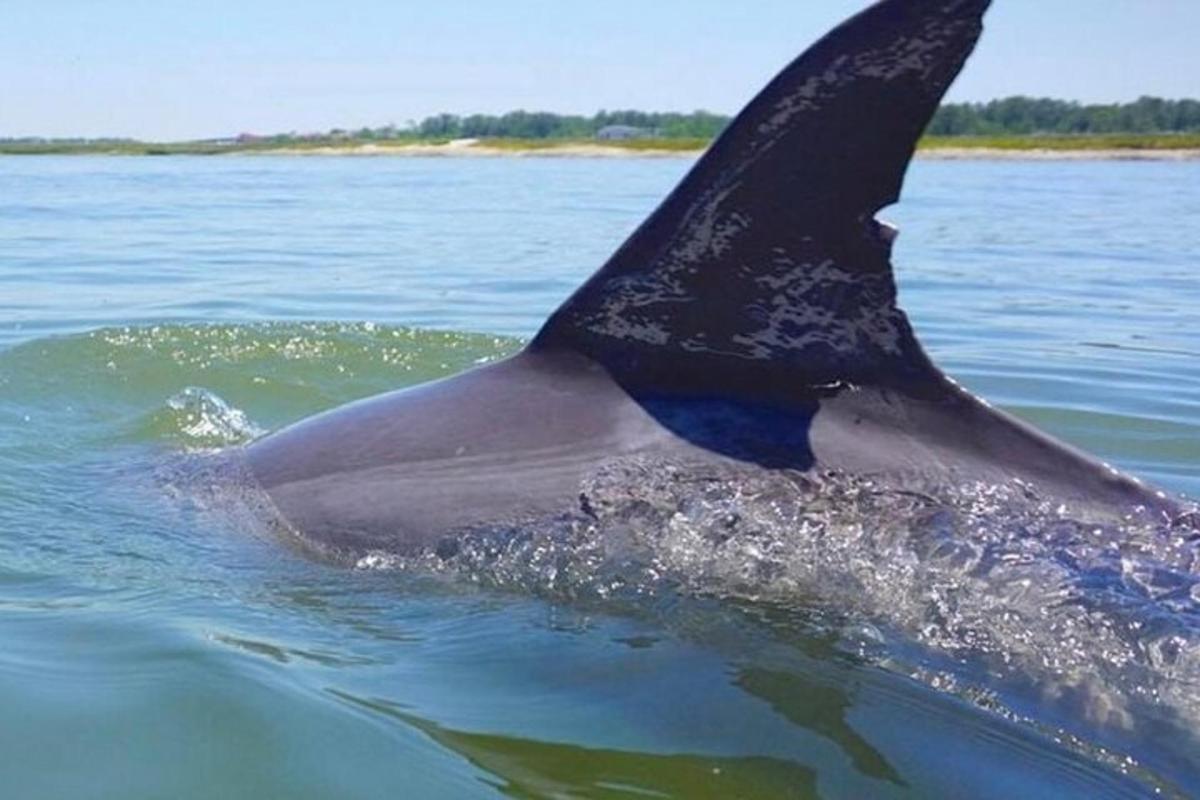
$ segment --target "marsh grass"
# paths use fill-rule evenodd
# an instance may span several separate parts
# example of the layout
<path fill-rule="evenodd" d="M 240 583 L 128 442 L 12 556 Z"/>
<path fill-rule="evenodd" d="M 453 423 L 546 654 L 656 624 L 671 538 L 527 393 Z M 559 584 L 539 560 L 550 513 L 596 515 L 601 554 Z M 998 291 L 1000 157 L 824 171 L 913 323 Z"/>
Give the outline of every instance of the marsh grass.
<path fill-rule="evenodd" d="M 999 136 L 930 136 L 922 139 L 919 148 L 928 150 L 945 149 L 1040 150 L 1076 151 L 1133 150 L 1187 150 L 1200 149 L 1200 134 L 1107 134 L 1103 135 L 1021 135 Z"/>

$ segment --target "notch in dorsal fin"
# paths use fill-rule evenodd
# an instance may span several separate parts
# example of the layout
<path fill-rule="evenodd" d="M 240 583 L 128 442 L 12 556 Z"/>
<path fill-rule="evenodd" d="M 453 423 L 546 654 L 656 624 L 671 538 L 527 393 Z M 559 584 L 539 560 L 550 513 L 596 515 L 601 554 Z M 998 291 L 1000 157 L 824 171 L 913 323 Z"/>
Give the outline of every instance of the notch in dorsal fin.
<path fill-rule="evenodd" d="M 977 41 L 989 0 L 882 0 L 832 31 L 781 72 L 735 119 L 677 187 L 598 272 L 551 316 L 530 347 L 579 351 L 604 365 L 620 380 L 647 390 L 790 394 L 806 387 L 841 382 L 914 387 L 938 374 L 920 348 L 903 313 L 896 306 L 890 254 L 892 231 L 874 220 L 875 212 L 896 201 L 917 141 Z"/>

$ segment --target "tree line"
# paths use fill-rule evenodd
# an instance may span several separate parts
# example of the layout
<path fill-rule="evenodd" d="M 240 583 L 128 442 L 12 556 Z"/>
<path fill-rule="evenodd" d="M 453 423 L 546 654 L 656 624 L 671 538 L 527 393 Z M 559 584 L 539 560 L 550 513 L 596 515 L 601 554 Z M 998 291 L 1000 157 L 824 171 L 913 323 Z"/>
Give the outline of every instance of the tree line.
<path fill-rule="evenodd" d="M 700 110 L 691 113 L 647 112 L 633 110 L 601 111 L 591 116 L 558 114 L 547 112 L 531 112 L 518 110 L 497 116 L 480 114 L 465 116 L 441 114 L 426 118 L 410 128 L 411 133 L 423 138 L 514 138 L 529 139 L 560 138 L 573 139 L 594 137 L 603 128 L 616 125 L 636 128 L 648 135 L 666 138 L 713 138 L 730 121 L 728 116 Z"/>
<path fill-rule="evenodd" d="M 1200 131 L 1200 100 L 1174 100 L 1146 97 L 1124 104 L 1089 104 L 1053 99 L 1018 96 L 981 103 L 951 103 L 939 107 L 926 133 L 939 136 L 1049 134 L 1177 133 Z M 466 116 L 443 114 L 429 117 L 402 131 L 424 138 L 590 138 L 605 127 L 616 125 L 635 127 L 649 135 L 666 138 L 712 138 L 731 120 L 728 116 L 705 111 L 685 113 L 657 113 L 629 110 L 601 111 L 592 116 L 516 111 L 499 116 L 478 114 Z"/>
<path fill-rule="evenodd" d="M 1121 104 L 1083 104 L 1068 101 L 1018 96 L 982 103 L 945 104 L 937 111 L 926 133 L 931 135 L 948 136 L 981 135 L 1156 133 L 1183 133 L 1200 131 L 1200 101 L 1192 99 L 1172 100 L 1144 96 L 1133 102 Z"/>
<path fill-rule="evenodd" d="M 1034 134 L 1071 135 L 1200 133 L 1200 99 L 1173 100 L 1145 96 L 1127 104 L 1084 104 L 1060 100 L 1018 96 L 988 102 L 945 104 L 938 109 L 926 132 L 935 136 L 1017 136 Z M 731 120 L 728 116 L 705 111 L 686 113 L 626 110 L 602 111 L 590 116 L 516 110 L 502 115 L 477 114 L 465 116 L 443 113 L 405 124 L 353 130 L 335 129 L 326 133 L 307 134 L 289 133 L 263 137 L 246 134 L 239 138 L 283 145 L 295 141 L 338 139 L 375 140 L 453 139 L 457 138 L 592 139 L 605 127 L 617 125 L 639 129 L 645 136 L 672 139 L 708 140 L 716 136 Z M 116 144 L 128 143 L 127 139 L 111 141 Z M 27 141 L 46 142 L 35 136 Z"/>

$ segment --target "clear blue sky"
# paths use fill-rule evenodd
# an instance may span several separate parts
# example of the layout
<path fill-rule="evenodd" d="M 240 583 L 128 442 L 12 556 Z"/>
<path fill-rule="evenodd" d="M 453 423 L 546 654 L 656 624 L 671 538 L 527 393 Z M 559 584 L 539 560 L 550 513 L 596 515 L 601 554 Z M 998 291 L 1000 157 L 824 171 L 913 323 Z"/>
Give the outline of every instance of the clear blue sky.
<path fill-rule="evenodd" d="M 573 0 L 203 0 L 8 0 L 0 17 L 0 136 L 116 135 L 163 139 L 398 124 L 441 111 L 497 113 L 518 108 L 589 113 L 601 108 L 733 112 L 777 70 L 831 25 L 868 4 L 865 0 L 613 0 L 586 3 Z M 983 42 L 950 98 L 977 101 L 1019 93 L 1091 101 L 1130 100 L 1144 93 L 1169 97 L 1200 96 L 1200 0 L 995 0 Z"/>

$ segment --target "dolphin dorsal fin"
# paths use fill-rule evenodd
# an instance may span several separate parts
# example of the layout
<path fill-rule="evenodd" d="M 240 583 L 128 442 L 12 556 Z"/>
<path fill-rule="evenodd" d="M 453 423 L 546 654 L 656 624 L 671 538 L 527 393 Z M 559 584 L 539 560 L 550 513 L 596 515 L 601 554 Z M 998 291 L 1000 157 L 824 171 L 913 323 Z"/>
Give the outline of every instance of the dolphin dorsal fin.
<path fill-rule="evenodd" d="M 883 0 L 836 28 L 784 69 L 734 120 L 662 204 L 584 285 L 551 316 L 530 346 L 530 350 L 573 350 L 599 362 L 620 380 L 652 390 L 666 384 L 691 390 L 728 391 L 731 368 L 743 387 L 770 385 L 774 392 L 841 382 L 913 385 L 939 375 L 922 351 L 898 307 L 890 257 L 893 230 L 875 220 L 875 213 L 898 199 L 903 177 L 920 135 L 977 41 L 989 0 Z"/>

